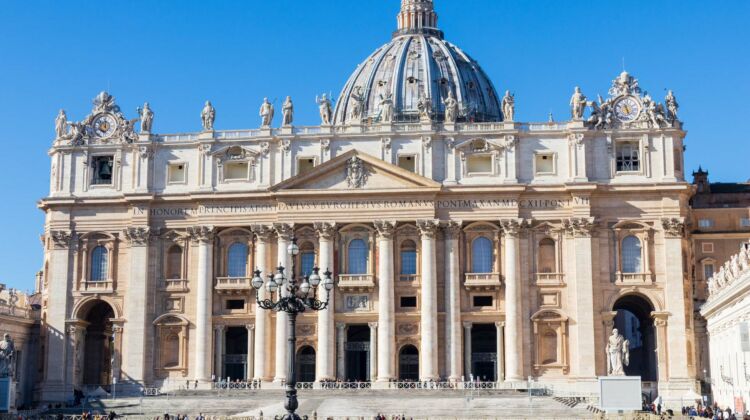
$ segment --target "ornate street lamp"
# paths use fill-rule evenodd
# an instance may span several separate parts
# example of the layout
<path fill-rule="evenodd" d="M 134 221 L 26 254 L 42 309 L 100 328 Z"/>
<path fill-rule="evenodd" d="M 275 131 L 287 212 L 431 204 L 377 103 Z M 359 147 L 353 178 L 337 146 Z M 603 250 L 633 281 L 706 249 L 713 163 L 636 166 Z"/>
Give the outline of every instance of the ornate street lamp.
<path fill-rule="evenodd" d="M 268 299 L 260 300 L 258 292 L 264 285 L 264 281 L 261 275 L 261 271 L 256 269 L 252 281 L 252 285 L 256 290 L 256 300 L 259 308 L 288 313 L 288 326 L 287 330 L 288 346 L 288 365 L 286 385 L 286 401 L 284 406 L 287 412 L 283 420 L 298 420 L 302 419 L 295 412 L 298 407 L 296 384 L 296 361 L 294 356 L 296 348 L 296 319 L 297 315 L 308 310 L 318 311 L 327 308 L 329 301 L 330 293 L 334 285 L 331 273 L 328 269 L 320 276 L 318 267 L 314 267 L 310 275 L 303 276 L 302 282 L 298 284 L 295 275 L 295 265 L 294 258 L 299 252 L 295 237 L 287 250 L 292 257 L 292 268 L 289 280 L 284 275 L 284 267 L 280 265 L 275 274 L 267 274 L 268 280 L 265 284 L 268 295 Z M 325 290 L 325 300 L 319 300 L 316 295 L 318 284 Z M 275 301 L 274 294 L 278 291 Z M 282 293 L 283 289 L 287 293 Z"/>

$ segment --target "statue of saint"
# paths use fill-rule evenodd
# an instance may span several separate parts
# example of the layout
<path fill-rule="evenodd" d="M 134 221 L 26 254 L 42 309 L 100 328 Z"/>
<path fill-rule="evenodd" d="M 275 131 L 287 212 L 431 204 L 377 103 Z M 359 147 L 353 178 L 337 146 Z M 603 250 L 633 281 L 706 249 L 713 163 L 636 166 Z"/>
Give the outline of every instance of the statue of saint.
<path fill-rule="evenodd" d="M 380 99 L 379 104 L 379 117 L 380 122 L 391 122 L 393 118 L 393 96 L 391 92 L 387 92 L 385 95 L 381 94 L 379 95 Z"/>
<path fill-rule="evenodd" d="M 140 127 L 141 129 L 141 133 L 150 133 L 152 128 L 154 114 L 150 108 L 148 102 L 145 102 L 143 108 L 138 108 L 137 111 L 141 118 L 141 123 Z"/>
<path fill-rule="evenodd" d="M 445 123 L 455 123 L 457 119 L 458 115 L 458 102 L 455 98 L 453 94 L 452 90 L 448 89 L 448 97 L 443 100 L 445 108 Z"/>
<path fill-rule="evenodd" d="M 202 126 L 204 131 L 213 131 L 214 129 L 215 114 L 215 109 L 212 105 L 210 101 L 206 101 L 201 113 Z"/>
<path fill-rule="evenodd" d="M 332 105 L 326 94 L 322 94 L 322 97 L 318 98 L 316 94 L 316 102 L 319 107 L 319 112 L 321 119 L 322 125 L 331 125 L 332 115 Z"/>
<path fill-rule="evenodd" d="M 259 114 L 262 120 L 261 127 L 270 127 L 273 120 L 274 114 L 274 109 L 273 105 L 269 102 L 268 98 L 264 98 L 263 102 L 260 108 Z"/>
<path fill-rule="evenodd" d="M 677 121 L 677 114 L 679 106 L 674 95 L 673 94 L 672 90 L 669 90 L 665 98 L 665 102 L 667 111 L 667 119 L 672 122 Z"/>
<path fill-rule="evenodd" d="M 290 96 L 287 96 L 285 101 L 282 107 L 282 115 L 283 119 L 282 124 L 284 126 L 289 126 L 292 124 L 293 120 L 294 108 L 293 103 Z"/>
<path fill-rule="evenodd" d="M 65 111 L 61 108 L 55 120 L 55 130 L 57 139 L 65 137 L 67 134 L 67 117 Z"/>
<path fill-rule="evenodd" d="M 9 334 L 5 333 L 4 336 L 3 341 L 0 341 L 0 378 L 9 377 L 13 377 L 14 373 L 15 351 L 14 343 Z"/>
<path fill-rule="evenodd" d="M 515 107 L 515 103 L 514 96 L 507 89 L 501 103 L 503 116 L 505 121 L 512 122 L 514 121 Z"/>
<path fill-rule="evenodd" d="M 576 86 L 573 94 L 570 101 L 571 111 L 572 116 L 573 120 L 582 120 L 585 110 L 587 104 L 587 100 L 586 96 L 581 93 L 580 87 Z"/>
<path fill-rule="evenodd" d="M 608 371 L 608 375 L 617 376 L 625 375 L 624 370 L 624 366 L 629 366 L 629 341 L 627 340 L 614 328 L 611 335 L 608 339 L 606 347 Z"/>
<path fill-rule="evenodd" d="M 365 98 L 361 86 L 356 86 L 350 96 L 352 99 L 352 107 L 350 113 L 350 120 L 357 121 L 361 120 L 364 104 Z"/>
<path fill-rule="evenodd" d="M 425 122 L 430 122 L 432 115 L 432 103 L 431 98 L 424 96 L 420 94 L 420 96 L 417 107 L 419 111 L 420 121 Z"/>

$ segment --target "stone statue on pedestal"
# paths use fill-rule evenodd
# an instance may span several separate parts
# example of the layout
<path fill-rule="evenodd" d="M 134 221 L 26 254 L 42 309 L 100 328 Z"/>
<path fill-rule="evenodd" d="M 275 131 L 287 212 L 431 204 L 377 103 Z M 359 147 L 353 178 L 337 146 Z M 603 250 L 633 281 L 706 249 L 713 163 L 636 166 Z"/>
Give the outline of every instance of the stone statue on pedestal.
<path fill-rule="evenodd" d="M 672 90 L 669 90 L 665 98 L 665 103 L 667 111 L 667 119 L 672 122 L 677 121 L 677 114 L 679 106 L 674 95 L 673 94 Z"/>
<path fill-rule="evenodd" d="M 581 93 L 580 87 L 576 86 L 573 94 L 570 101 L 571 113 L 573 120 L 582 120 L 587 103 L 587 97 Z"/>
<path fill-rule="evenodd" d="M 274 114 L 274 109 L 272 104 L 268 100 L 268 98 L 264 98 L 263 102 L 260 108 L 259 114 L 262 120 L 261 127 L 270 127 L 273 120 Z"/>
<path fill-rule="evenodd" d="M 448 89 L 448 97 L 443 100 L 445 108 L 445 123 L 455 123 L 457 119 L 458 115 L 458 102 L 455 98 L 453 94 L 452 90 Z"/>
<path fill-rule="evenodd" d="M 380 122 L 391 122 L 393 117 L 393 95 L 389 91 L 384 94 L 380 94 L 379 109 L 379 116 Z"/>
<path fill-rule="evenodd" d="M 614 328 L 611 335 L 608 339 L 606 347 L 608 371 L 608 375 L 617 376 L 625 376 L 624 367 L 629 365 L 629 341 L 620 334 L 616 328 Z"/>
<path fill-rule="evenodd" d="M 289 126 L 292 124 L 293 120 L 294 107 L 290 96 L 287 97 L 282 107 L 282 115 L 283 119 L 282 124 L 284 126 Z"/>
<path fill-rule="evenodd" d="M 501 102 L 503 116 L 505 121 L 512 122 L 514 121 L 515 107 L 515 103 L 514 96 L 507 89 L 504 96 L 502 99 L 502 104 Z"/>
<path fill-rule="evenodd" d="M 316 97 L 316 102 L 319 107 L 319 112 L 321 119 L 322 125 L 331 125 L 332 107 L 331 101 L 328 98 L 326 94 L 322 94 L 321 98 Z"/>
<path fill-rule="evenodd" d="M 430 122 L 432 115 L 432 103 L 431 99 L 420 94 L 420 98 L 419 99 L 417 109 L 418 107 L 420 117 L 420 121 L 425 122 Z"/>
<path fill-rule="evenodd" d="M 14 377 L 15 353 L 14 343 L 9 334 L 5 333 L 4 336 L 3 341 L 0 341 L 0 378 L 10 377 Z"/>
<path fill-rule="evenodd" d="M 204 131 L 213 131 L 214 129 L 215 114 L 215 109 L 212 105 L 210 101 L 206 101 L 201 113 L 202 126 Z"/>
<path fill-rule="evenodd" d="M 138 108 L 137 111 L 140 115 L 141 119 L 141 133 L 150 133 L 152 128 L 154 114 L 150 108 L 148 102 L 145 102 L 143 108 Z"/>
<path fill-rule="evenodd" d="M 57 139 L 65 137 L 67 133 L 67 118 L 66 114 L 64 110 L 60 109 L 58 115 L 55 120 L 55 125 L 56 137 Z"/>
<path fill-rule="evenodd" d="M 361 86 L 356 86 L 350 96 L 352 99 L 352 105 L 350 113 L 350 119 L 355 122 L 359 121 L 361 119 L 364 106 L 365 98 Z"/>

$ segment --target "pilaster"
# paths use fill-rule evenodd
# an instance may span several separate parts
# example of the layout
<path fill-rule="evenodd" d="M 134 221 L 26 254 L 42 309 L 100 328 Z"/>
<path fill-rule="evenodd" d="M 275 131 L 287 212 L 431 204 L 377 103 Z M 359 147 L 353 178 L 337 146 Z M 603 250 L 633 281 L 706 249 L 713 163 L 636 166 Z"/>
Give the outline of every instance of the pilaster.
<path fill-rule="evenodd" d="M 150 228 L 146 227 L 129 227 L 123 231 L 123 235 L 130 248 L 129 253 L 130 260 L 129 264 L 130 274 L 128 280 L 127 292 L 125 296 L 124 314 L 127 321 L 123 339 L 125 350 L 123 354 L 124 358 L 122 369 L 125 376 L 129 381 L 142 382 L 146 379 L 147 369 L 145 356 L 146 352 L 145 346 L 148 328 L 148 317 L 147 310 L 148 306 L 149 278 L 149 247 L 148 247 L 151 237 Z"/>

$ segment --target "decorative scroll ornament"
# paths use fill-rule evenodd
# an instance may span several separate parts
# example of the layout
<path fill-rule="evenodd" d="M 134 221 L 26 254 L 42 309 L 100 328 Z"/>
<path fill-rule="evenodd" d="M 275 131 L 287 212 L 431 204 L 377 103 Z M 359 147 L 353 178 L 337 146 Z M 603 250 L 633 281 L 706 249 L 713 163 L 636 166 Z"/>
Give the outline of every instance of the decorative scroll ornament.
<path fill-rule="evenodd" d="M 252 231 L 257 237 L 259 241 L 264 242 L 269 242 L 270 238 L 274 231 L 271 225 L 257 224 L 250 227 Z"/>
<path fill-rule="evenodd" d="M 316 232 L 321 239 L 331 239 L 335 236 L 337 228 L 336 223 L 328 222 L 314 222 L 313 226 Z"/>
<path fill-rule="evenodd" d="M 453 239 L 457 239 L 460 234 L 462 227 L 462 221 L 452 220 L 443 222 L 442 227 L 444 231 L 448 236 L 449 238 Z"/>
<path fill-rule="evenodd" d="M 592 234 L 596 227 L 595 223 L 594 218 L 571 218 L 563 221 L 563 229 L 570 235 L 574 237 L 591 237 Z"/>
<path fill-rule="evenodd" d="M 60 116 L 56 121 L 56 132 L 58 139 L 67 142 L 71 145 L 76 146 L 87 144 L 130 143 L 138 141 L 138 135 L 135 131 L 135 124 L 139 118 L 129 120 L 125 118 L 118 105 L 116 105 L 114 97 L 103 90 L 93 101 L 93 107 L 91 112 L 86 118 L 79 122 L 69 122 Z M 153 115 L 147 116 L 145 123 L 146 129 L 150 130 L 150 125 Z"/>
<path fill-rule="evenodd" d="M 398 327 L 398 334 L 401 335 L 410 335 L 415 334 L 418 332 L 419 328 L 417 324 L 407 323 L 409 324 L 399 324 Z"/>
<path fill-rule="evenodd" d="M 427 219 L 416 220 L 417 226 L 420 232 L 423 237 L 431 238 L 435 237 L 439 227 L 439 220 Z"/>
<path fill-rule="evenodd" d="M 214 238 L 215 231 L 213 226 L 196 226 L 192 227 L 188 227 L 187 232 L 191 240 L 195 242 L 208 243 L 212 242 Z"/>
<path fill-rule="evenodd" d="M 71 244 L 72 234 L 70 231 L 54 230 L 49 232 L 49 234 L 55 248 L 64 249 L 68 248 Z"/>
<path fill-rule="evenodd" d="M 283 240 L 287 241 L 291 241 L 294 236 L 294 224 L 284 223 L 273 223 L 273 227 L 276 232 L 278 237 Z"/>
<path fill-rule="evenodd" d="M 132 246 L 143 246 L 147 244 L 149 240 L 151 235 L 149 227 L 129 227 L 123 231 L 123 235 L 130 244 Z"/>
<path fill-rule="evenodd" d="M 391 239 L 395 233 L 397 222 L 395 221 L 375 220 L 373 223 L 380 236 L 386 239 Z"/>
<path fill-rule="evenodd" d="M 683 234 L 684 222 L 682 218 L 662 218 L 662 226 L 666 235 L 669 237 L 682 237 Z"/>
<path fill-rule="evenodd" d="M 522 229 L 526 228 L 529 224 L 523 219 L 501 219 L 500 222 L 501 227 L 505 235 L 512 237 L 518 237 L 520 234 Z"/>
<path fill-rule="evenodd" d="M 363 161 L 357 156 L 354 156 L 347 161 L 346 172 L 347 182 L 349 187 L 354 188 L 362 188 L 365 184 L 368 178 L 368 174 Z"/>

